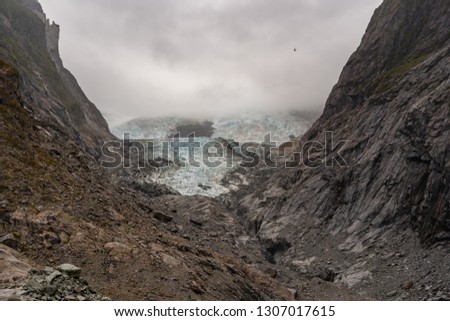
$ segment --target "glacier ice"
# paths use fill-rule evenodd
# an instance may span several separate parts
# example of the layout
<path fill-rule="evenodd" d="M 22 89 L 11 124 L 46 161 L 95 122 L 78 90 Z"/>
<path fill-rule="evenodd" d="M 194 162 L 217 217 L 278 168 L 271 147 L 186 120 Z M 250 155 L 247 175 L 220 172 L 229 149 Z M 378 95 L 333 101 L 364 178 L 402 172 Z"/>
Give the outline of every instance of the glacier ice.
<path fill-rule="evenodd" d="M 297 113 L 281 112 L 272 113 L 251 113 L 218 117 L 212 119 L 214 130 L 212 137 L 196 137 L 195 141 L 200 142 L 201 146 L 209 142 L 220 138 L 241 143 L 248 142 L 262 143 L 266 134 L 270 133 L 272 139 L 278 146 L 283 143 L 302 136 L 311 126 L 310 122 Z M 208 167 L 202 162 L 202 148 L 195 150 L 195 160 L 201 164 L 197 167 L 188 164 L 184 167 L 172 166 L 156 169 L 148 179 L 171 187 L 184 195 L 203 195 L 214 197 L 230 192 L 230 188 L 223 185 L 222 180 L 234 167 L 239 165 L 233 162 L 233 166 L 226 166 L 227 159 L 221 159 L 222 165 L 214 168 Z M 154 141 L 154 156 L 161 156 L 161 142 L 170 141 L 170 137 L 175 133 L 177 126 L 192 123 L 189 119 L 181 117 L 161 117 L 159 118 L 152 118 L 136 119 L 112 128 L 112 132 L 118 137 L 122 138 L 125 132 L 129 134 L 130 139 L 149 140 Z M 187 159 L 187 150 L 182 148 L 180 152 L 181 159 Z M 173 161 L 174 157 L 173 151 L 169 151 L 169 159 Z M 245 178 L 243 178 L 241 183 L 245 184 Z"/>

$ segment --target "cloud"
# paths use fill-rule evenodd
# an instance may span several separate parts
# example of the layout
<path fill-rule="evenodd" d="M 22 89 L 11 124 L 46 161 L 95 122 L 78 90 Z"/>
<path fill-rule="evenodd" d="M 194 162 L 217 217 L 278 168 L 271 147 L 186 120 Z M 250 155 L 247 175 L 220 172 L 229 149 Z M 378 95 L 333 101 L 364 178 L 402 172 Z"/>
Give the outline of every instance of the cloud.
<path fill-rule="evenodd" d="M 345 62 L 358 45 L 373 12 L 382 0 L 343 0 L 339 1 L 319 0 L 154 0 L 150 1 L 130 0 L 40 0 L 48 17 L 61 25 L 61 55 L 65 64 L 75 75 L 88 96 L 109 119 L 121 120 L 144 116 L 176 115 L 206 117 L 219 113 L 238 112 L 242 110 L 293 109 L 304 110 L 321 109 Z"/>

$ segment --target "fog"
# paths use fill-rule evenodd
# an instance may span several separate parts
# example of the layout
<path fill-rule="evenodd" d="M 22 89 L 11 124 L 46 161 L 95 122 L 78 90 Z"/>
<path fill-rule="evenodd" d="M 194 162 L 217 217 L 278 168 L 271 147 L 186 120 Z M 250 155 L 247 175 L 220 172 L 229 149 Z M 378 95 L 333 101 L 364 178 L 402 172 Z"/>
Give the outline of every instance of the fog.
<path fill-rule="evenodd" d="M 209 117 L 213 115 L 251 110 L 259 111 L 276 110 L 312 110 L 320 112 L 330 91 L 350 55 L 357 47 L 373 12 L 382 0 L 276 0 L 147 0 L 39 0 L 48 17 L 61 25 L 60 51 L 64 64 L 76 77 L 87 95 L 112 124 L 138 117 L 181 115 L 187 117 Z"/>

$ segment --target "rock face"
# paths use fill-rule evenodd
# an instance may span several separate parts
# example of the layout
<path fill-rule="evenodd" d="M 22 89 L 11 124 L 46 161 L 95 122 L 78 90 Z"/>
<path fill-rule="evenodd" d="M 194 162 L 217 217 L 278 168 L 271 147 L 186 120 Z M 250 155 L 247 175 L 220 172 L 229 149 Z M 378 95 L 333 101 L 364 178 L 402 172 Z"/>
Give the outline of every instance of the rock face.
<path fill-rule="evenodd" d="M 296 168 L 279 170 L 272 175 L 255 178 L 254 185 L 264 186 L 255 191 L 250 187 L 247 196 L 240 196 L 237 211 L 245 225 L 262 240 L 270 259 L 294 274 L 303 273 L 295 261 L 306 261 L 321 257 L 322 262 L 315 261 L 306 269 L 316 275 L 318 269 L 333 269 L 344 283 L 379 298 L 387 298 L 376 284 L 384 282 L 394 287 L 414 276 L 420 283 L 433 281 L 431 275 L 426 282 L 420 277 L 428 273 L 435 274 L 433 282 L 442 279 L 444 291 L 450 291 L 448 268 L 449 264 L 450 216 L 450 2 L 442 0 L 430 1 L 385 0 L 375 13 L 359 48 L 350 58 L 328 99 L 322 116 L 303 137 L 301 142 L 314 141 L 325 144 L 325 132 L 332 131 L 334 142 L 326 142 L 338 148 L 328 150 L 328 161 L 334 156 L 340 163 L 311 163 Z M 411 269 L 390 279 L 386 275 L 397 270 L 395 263 Z M 316 159 L 325 160 L 325 148 L 315 154 Z M 414 283 L 416 291 L 422 285 Z M 347 141 L 343 148 L 339 141 Z M 349 166 L 342 162 L 338 152 Z M 415 298 L 424 298 L 417 292 Z"/>
<path fill-rule="evenodd" d="M 225 246 L 223 240 L 205 240 L 205 234 L 227 231 L 242 231 L 236 221 L 228 219 L 226 227 L 220 224 L 200 224 L 200 219 L 209 215 L 213 219 L 232 214 L 215 202 L 207 199 L 208 207 L 196 209 L 196 213 L 183 213 L 187 203 L 196 201 L 176 195 L 170 201 L 181 205 L 171 207 L 165 199 L 153 197 L 154 186 L 131 186 L 105 170 L 98 163 L 95 151 L 99 139 L 109 135 L 101 120 L 95 120 L 95 111 L 90 104 L 73 108 L 54 94 L 60 89 L 75 100 L 75 87 L 70 87 L 57 63 L 50 59 L 57 57 L 54 44 L 55 34 L 46 34 L 40 8 L 35 1 L 1 1 L 0 5 L 1 36 L 0 43 L 0 198 L 0 260 L 1 269 L 0 298 L 18 298 L 30 300 L 97 300 L 106 295 L 112 299 L 127 300 L 288 300 L 293 298 L 288 289 L 248 262 L 243 262 L 243 247 Z M 39 267 L 59 266 L 57 271 L 38 270 L 27 276 L 28 266 Z M 78 279 L 79 273 L 93 288 L 88 288 Z M 162 217 L 174 217 L 172 221 L 158 220 Z M 21 254 L 9 248 L 4 251 L 7 246 L 15 247 Z M 265 261 L 256 250 L 255 256 Z M 63 264 L 71 261 L 75 266 Z M 97 296 L 92 289 L 103 295 Z M 43 74 L 50 71 L 49 78 Z"/>
<path fill-rule="evenodd" d="M 28 271 L 32 268 L 22 257 L 18 252 L 6 246 L 0 244 L 0 284 L 3 285 L 14 286 L 18 286 L 24 282 L 28 276 Z"/>
<path fill-rule="evenodd" d="M 64 68 L 59 55 L 59 26 L 47 20 L 39 3 L 35 0 L 5 0 L 0 3 L 0 58 L 15 65 L 19 69 L 22 95 L 25 105 L 35 111 L 34 117 L 37 117 L 55 126 L 60 130 L 66 132 L 71 139 L 82 148 L 95 156 L 100 158 L 100 146 L 104 141 L 115 139 L 110 133 L 106 122 L 101 114 L 93 104 L 87 99 L 72 74 Z"/>
<path fill-rule="evenodd" d="M 20 253 L 4 245 L 0 244 L 0 301 L 18 299 L 23 292 L 21 286 L 28 278 L 28 271 L 32 268 L 26 261 Z"/>
<path fill-rule="evenodd" d="M 184 228 L 188 236 L 182 237 L 181 230 L 183 226 L 168 225 L 154 217 L 153 213 L 171 213 L 178 212 L 177 208 L 171 208 L 163 199 L 159 200 L 121 183 L 99 166 L 94 157 L 74 143 L 67 143 L 69 133 L 59 131 L 58 127 L 35 118 L 32 110 L 26 109 L 23 101 L 18 69 L 0 59 L 0 125 L 1 170 L 0 189 L 0 236 L 4 242 L 17 248 L 37 267 L 60 264 L 69 261 L 83 268 L 85 279 L 100 293 L 114 299 L 205 300 L 221 299 L 238 300 L 289 300 L 292 296 L 286 288 L 256 268 L 240 261 L 241 250 L 233 247 L 219 246 L 221 241 L 200 242 L 205 234 L 189 225 Z M 20 297 L 26 299 L 99 299 L 89 291 L 78 294 L 59 292 L 53 287 L 27 289 L 28 294 Z M 79 269 L 68 265 L 61 265 L 58 270 L 69 277 L 67 285 L 63 279 L 63 288 L 71 283 L 70 278 L 79 274 Z M 38 273 L 32 277 L 38 280 L 38 284 L 45 285 L 51 275 Z M 0 291 L 9 290 L 11 283 L 0 284 Z M 210 201 L 211 211 L 221 206 L 216 202 Z M 237 222 L 231 221 L 227 227 L 228 231 L 234 229 Z M 186 225 L 192 214 L 188 218 L 176 221 Z M 185 204 L 189 199 L 179 199 L 179 204 Z M 16 270 L 7 269 L 8 276 Z"/>

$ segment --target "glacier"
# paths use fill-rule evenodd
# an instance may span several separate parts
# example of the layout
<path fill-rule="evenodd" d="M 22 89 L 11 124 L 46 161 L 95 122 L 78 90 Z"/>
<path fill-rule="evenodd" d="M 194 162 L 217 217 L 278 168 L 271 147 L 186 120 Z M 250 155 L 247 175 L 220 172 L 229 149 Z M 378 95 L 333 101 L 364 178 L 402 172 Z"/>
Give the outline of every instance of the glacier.
<path fill-rule="evenodd" d="M 194 158 L 200 166 L 189 165 L 187 148 L 180 148 L 179 158 L 187 165 L 183 167 L 173 164 L 166 167 L 156 168 L 147 179 L 154 182 L 166 185 L 184 195 L 203 195 L 211 197 L 216 197 L 230 192 L 235 186 L 231 185 L 224 186 L 223 181 L 224 177 L 239 166 L 239 162 L 234 159 L 230 161 L 230 155 L 225 155 L 213 159 L 220 161 L 222 165 L 215 167 L 209 167 L 204 164 L 202 150 L 204 145 L 214 141 L 220 142 L 229 141 L 241 144 L 247 142 L 263 143 L 265 135 L 270 133 L 272 142 L 276 142 L 277 146 L 300 137 L 311 127 L 311 122 L 298 113 L 292 112 L 275 112 L 271 113 L 242 113 L 238 115 L 230 115 L 217 117 L 207 120 L 213 123 L 214 132 L 211 137 L 194 137 L 195 142 L 200 143 L 201 148 L 195 148 Z M 175 159 L 174 151 L 170 148 L 168 155 L 163 155 L 162 148 L 163 142 L 171 141 L 179 126 L 196 123 L 200 121 L 181 117 L 160 117 L 156 118 L 142 118 L 132 120 L 114 127 L 110 130 L 118 137 L 123 138 L 125 133 L 133 140 L 143 140 L 152 141 L 154 145 L 153 152 L 156 157 L 168 158 L 172 163 Z M 240 186 L 248 183 L 243 175 L 237 174 Z M 180 138 L 180 142 L 187 141 L 187 138 Z"/>

